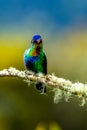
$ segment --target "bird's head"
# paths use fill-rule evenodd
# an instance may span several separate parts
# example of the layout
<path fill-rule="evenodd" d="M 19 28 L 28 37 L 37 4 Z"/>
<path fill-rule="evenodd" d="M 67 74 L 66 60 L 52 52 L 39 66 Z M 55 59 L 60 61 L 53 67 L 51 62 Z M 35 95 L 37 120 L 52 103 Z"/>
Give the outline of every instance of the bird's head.
<path fill-rule="evenodd" d="M 40 35 L 36 34 L 32 37 L 31 44 L 35 50 L 35 51 L 40 52 L 41 51 L 43 47 L 42 42 L 42 37 Z"/>

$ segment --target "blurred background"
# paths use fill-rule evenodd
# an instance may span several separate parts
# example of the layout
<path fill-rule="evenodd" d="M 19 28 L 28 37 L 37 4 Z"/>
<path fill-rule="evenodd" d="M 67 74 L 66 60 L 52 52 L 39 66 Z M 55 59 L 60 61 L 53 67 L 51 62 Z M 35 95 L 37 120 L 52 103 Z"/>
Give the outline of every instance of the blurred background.
<path fill-rule="evenodd" d="M 87 1 L 85 0 L 42 0 L 0 0 L 0 70 L 12 66 L 18 68 L 16 69 L 24 70 L 23 58 L 23 54 L 26 49 L 30 46 L 30 42 L 33 34 L 39 33 L 43 38 L 44 50 L 47 56 L 48 62 L 48 73 L 50 74 L 55 73 L 56 76 L 66 78 L 64 79 L 69 79 L 74 82 L 78 82 L 79 81 L 85 83 L 87 82 Z M 41 95 L 34 87 L 34 85 L 29 86 L 21 80 L 13 78 L 0 78 L 0 130 L 87 130 L 87 104 L 83 107 L 79 107 L 79 101 L 73 97 L 67 104 L 64 100 L 58 104 L 53 104 L 53 93 L 48 90 L 47 92 L 48 96 Z"/>

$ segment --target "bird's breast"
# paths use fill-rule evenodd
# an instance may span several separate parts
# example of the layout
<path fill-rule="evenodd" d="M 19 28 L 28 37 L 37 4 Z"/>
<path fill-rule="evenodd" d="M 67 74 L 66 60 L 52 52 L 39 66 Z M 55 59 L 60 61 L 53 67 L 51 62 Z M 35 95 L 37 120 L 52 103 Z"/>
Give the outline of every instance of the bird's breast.
<path fill-rule="evenodd" d="M 29 61 L 33 63 L 38 61 L 39 59 L 39 57 L 37 56 L 30 56 L 29 59 Z"/>

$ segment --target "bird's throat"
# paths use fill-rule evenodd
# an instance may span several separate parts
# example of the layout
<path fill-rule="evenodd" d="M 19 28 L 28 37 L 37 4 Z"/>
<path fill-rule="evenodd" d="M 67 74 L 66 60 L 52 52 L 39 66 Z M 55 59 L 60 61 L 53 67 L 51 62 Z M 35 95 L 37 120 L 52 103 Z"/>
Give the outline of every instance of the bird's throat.
<path fill-rule="evenodd" d="M 31 45 L 29 53 L 31 56 L 36 56 L 40 54 L 43 48 L 43 45 L 41 44 L 38 45 L 34 44 L 36 45 Z"/>
<path fill-rule="evenodd" d="M 35 49 L 32 53 L 33 56 L 37 56 L 40 52 L 39 52 L 36 50 Z"/>
<path fill-rule="evenodd" d="M 42 49 L 40 48 L 31 48 L 29 53 L 30 53 L 31 56 L 37 56 L 39 53 L 40 55 L 40 53 Z"/>

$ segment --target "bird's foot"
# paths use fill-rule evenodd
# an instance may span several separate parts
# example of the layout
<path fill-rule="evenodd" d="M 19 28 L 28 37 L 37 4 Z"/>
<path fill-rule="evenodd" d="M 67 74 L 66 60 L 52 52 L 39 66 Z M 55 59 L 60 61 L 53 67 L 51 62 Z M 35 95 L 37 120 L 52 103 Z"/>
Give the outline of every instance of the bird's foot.
<path fill-rule="evenodd" d="M 32 71 L 26 70 L 25 70 L 25 73 L 28 75 L 36 74 Z"/>

